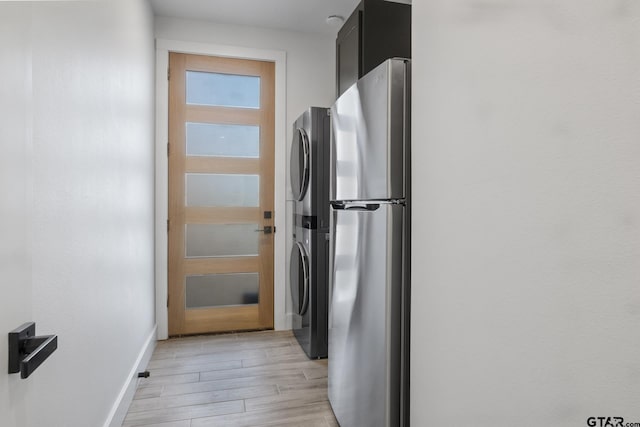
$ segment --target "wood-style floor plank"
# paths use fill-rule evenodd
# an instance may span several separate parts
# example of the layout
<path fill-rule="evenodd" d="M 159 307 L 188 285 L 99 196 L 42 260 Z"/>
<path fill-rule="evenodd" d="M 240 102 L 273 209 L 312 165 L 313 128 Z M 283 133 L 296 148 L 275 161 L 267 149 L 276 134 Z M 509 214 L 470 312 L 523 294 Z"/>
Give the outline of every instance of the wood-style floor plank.
<path fill-rule="evenodd" d="M 212 352 L 208 354 L 195 356 L 156 360 L 151 360 L 147 369 L 155 369 L 172 368 L 193 365 L 202 365 L 218 363 L 225 362 L 236 363 L 245 359 L 264 358 L 268 357 L 267 351 L 260 349 L 252 349 L 250 350 Z"/>
<path fill-rule="evenodd" d="M 190 427 L 191 421 L 192 420 L 184 420 L 180 421 L 165 422 L 159 423 L 147 424 L 143 427 Z"/>
<path fill-rule="evenodd" d="M 136 400 L 131 403 L 128 413 L 156 410 L 164 408 L 172 408 L 205 404 L 210 403 L 253 398 L 278 395 L 278 387 L 273 385 L 262 386 L 228 389 L 198 393 L 192 393 L 174 396 L 168 396 Z"/>
<path fill-rule="evenodd" d="M 300 371 L 295 373 L 278 373 L 252 377 L 232 378 L 223 380 L 205 381 L 195 383 L 167 385 L 162 388 L 160 396 L 172 396 L 193 393 L 229 389 L 261 385 L 269 385 L 280 386 L 295 383 L 306 382 L 306 377 Z"/>
<path fill-rule="evenodd" d="M 172 384 L 176 384 L 198 382 L 200 377 L 200 372 L 192 372 L 194 373 L 178 374 L 174 375 L 152 376 L 148 378 L 144 378 L 140 380 L 139 387 L 156 386 L 161 385 Z"/>
<path fill-rule="evenodd" d="M 259 332 L 187 337 L 159 342 L 148 366 L 151 376 L 141 380 L 122 427 L 199 427 L 214 426 L 237 427 L 339 427 L 334 417 L 327 399 L 327 360 L 309 360 L 290 331 L 264 331 Z"/>
<path fill-rule="evenodd" d="M 327 401 L 327 393 L 326 389 L 321 390 L 315 389 L 310 389 L 293 393 L 285 393 L 272 395 L 268 396 L 245 399 L 245 403 L 246 411 L 296 408 L 310 405 L 316 403 L 322 403 Z"/>
<path fill-rule="evenodd" d="M 244 400 L 236 400 L 234 401 L 227 401 L 189 406 L 174 408 L 170 408 L 128 413 L 122 427 L 144 426 L 155 423 L 186 420 L 197 418 L 244 412 Z"/>
<path fill-rule="evenodd" d="M 327 413 L 331 413 L 330 407 L 328 403 L 319 403 L 296 407 L 282 409 L 278 408 L 274 409 L 260 410 L 238 414 L 208 417 L 201 418 L 192 420 L 191 427 L 217 427 L 221 426 L 230 427 L 256 427 L 279 426 L 289 422 L 289 425 L 306 426 L 308 422 L 316 422 L 326 416 Z"/>
<path fill-rule="evenodd" d="M 199 373 L 205 371 L 224 370 L 234 368 L 242 368 L 242 362 L 238 360 L 225 360 L 227 361 L 222 361 L 199 364 L 194 364 L 188 363 L 170 367 L 160 368 L 147 368 L 149 369 L 153 369 L 155 377 L 176 375 L 178 374 Z"/>

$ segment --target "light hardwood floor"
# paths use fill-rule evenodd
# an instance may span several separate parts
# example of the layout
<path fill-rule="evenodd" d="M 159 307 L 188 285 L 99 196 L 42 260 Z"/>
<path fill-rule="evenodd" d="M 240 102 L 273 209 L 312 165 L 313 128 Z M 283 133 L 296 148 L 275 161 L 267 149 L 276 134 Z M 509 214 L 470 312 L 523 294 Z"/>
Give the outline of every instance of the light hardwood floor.
<path fill-rule="evenodd" d="M 308 360 L 290 331 L 257 332 L 181 338 L 158 342 L 148 368 L 152 376 L 141 381 L 122 427 L 144 426 L 171 427 L 198 427 L 213 426 L 236 427 L 264 427 L 268 426 L 293 427 L 338 427 L 327 399 L 327 360 Z"/>

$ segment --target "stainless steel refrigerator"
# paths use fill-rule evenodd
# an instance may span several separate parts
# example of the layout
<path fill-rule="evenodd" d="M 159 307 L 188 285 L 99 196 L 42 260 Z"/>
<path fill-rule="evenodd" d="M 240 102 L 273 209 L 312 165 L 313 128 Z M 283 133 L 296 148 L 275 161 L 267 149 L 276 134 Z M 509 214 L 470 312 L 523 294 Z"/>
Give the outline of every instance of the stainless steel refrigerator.
<path fill-rule="evenodd" d="M 408 60 L 390 59 L 371 71 L 341 95 L 331 109 L 332 128 L 330 174 L 330 272 L 329 367 L 328 390 L 330 403 L 341 427 L 408 427 L 409 329 L 409 300 L 410 296 L 409 267 L 410 123 L 410 64 Z"/>

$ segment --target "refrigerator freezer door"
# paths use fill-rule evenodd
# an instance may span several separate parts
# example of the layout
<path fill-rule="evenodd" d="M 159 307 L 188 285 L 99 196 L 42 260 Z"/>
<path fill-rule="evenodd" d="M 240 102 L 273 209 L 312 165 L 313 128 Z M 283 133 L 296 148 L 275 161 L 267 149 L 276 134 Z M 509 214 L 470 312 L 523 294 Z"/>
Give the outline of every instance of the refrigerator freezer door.
<path fill-rule="evenodd" d="M 330 310 L 329 339 L 329 399 L 337 419 L 342 427 L 396 427 L 402 425 L 400 403 L 402 342 L 401 337 L 401 298 L 404 287 L 403 264 L 404 251 L 403 228 L 406 208 L 402 205 L 380 204 L 366 207 L 354 205 L 338 209 L 332 206 L 332 302 Z"/>
<path fill-rule="evenodd" d="M 408 92 L 407 61 L 399 59 L 390 59 L 374 69 L 343 93 L 331 109 L 332 134 L 331 143 L 331 176 L 330 199 L 335 201 L 352 200 L 381 200 L 406 198 L 406 172 L 409 136 L 407 106 Z"/>

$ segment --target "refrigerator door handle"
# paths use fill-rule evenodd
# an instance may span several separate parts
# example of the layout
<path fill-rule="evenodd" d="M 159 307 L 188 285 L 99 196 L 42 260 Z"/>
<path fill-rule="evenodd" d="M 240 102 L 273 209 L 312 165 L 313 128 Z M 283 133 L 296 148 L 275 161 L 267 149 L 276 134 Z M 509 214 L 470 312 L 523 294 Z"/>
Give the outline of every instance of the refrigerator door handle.
<path fill-rule="evenodd" d="M 332 203 L 332 207 L 337 210 L 343 210 L 364 211 L 375 211 L 380 208 L 380 204 L 354 204 Z"/>

